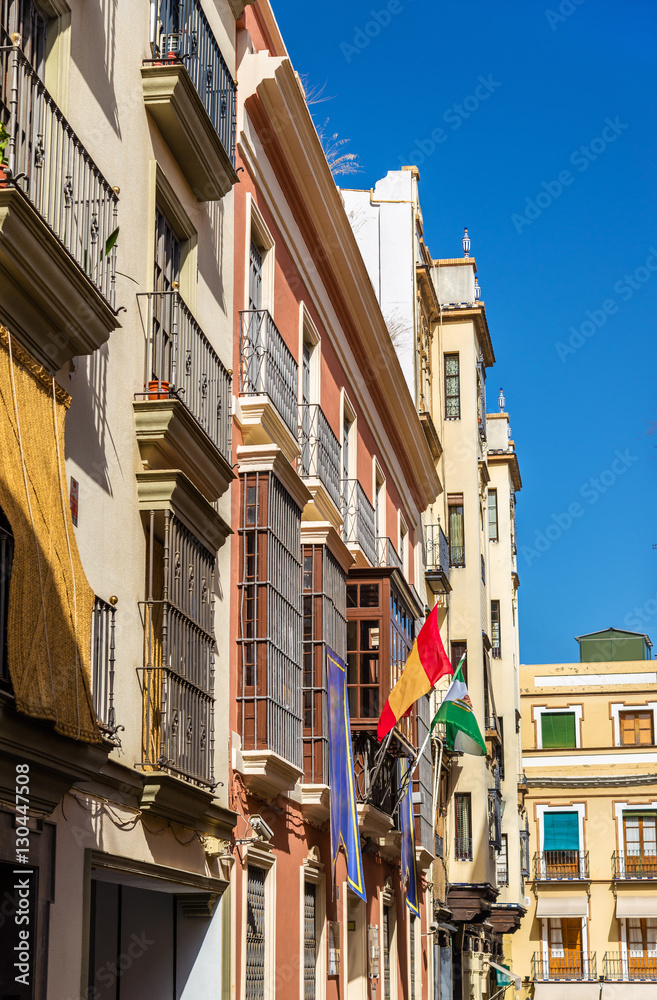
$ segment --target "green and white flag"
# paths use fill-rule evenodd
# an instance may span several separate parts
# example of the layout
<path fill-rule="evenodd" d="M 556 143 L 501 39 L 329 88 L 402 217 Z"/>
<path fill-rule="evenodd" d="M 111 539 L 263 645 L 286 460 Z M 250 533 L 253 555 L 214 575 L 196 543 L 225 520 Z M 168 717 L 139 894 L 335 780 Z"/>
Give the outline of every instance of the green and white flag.
<path fill-rule="evenodd" d="M 431 732 L 438 723 L 444 723 L 446 728 L 446 746 L 451 750 L 485 757 L 487 748 L 475 716 L 466 685 L 464 681 L 461 668 L 464 656 L 458 666 L 452 683 L 432 722 Z"/>

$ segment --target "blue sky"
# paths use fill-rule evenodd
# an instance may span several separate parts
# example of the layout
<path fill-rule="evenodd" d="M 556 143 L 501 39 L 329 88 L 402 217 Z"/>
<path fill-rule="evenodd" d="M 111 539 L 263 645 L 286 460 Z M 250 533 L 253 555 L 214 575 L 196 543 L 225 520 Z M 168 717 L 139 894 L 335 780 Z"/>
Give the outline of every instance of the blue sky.
<path fill-rule="evenodd" d="M 488 409 L 495 409 L 500 386 L 504 387 L 524 483 L 518 502 L 521 661 L 566 662 L 579 658 L 574 636 L 612 625 L 646 632 L 657 642 L 657 530 L 655 519 L 655 474 L 657 467 L 657 400 L 654 389 L 657 262 L 657 117 L 655 55 L 657 8 L 652 0 L 565 0 L 552 4 L 528 2 L 445 4 L 430 0 L 342 1 L 304 6 L 300 17 L 298 0 L 275 0 L 275 13 L 296 69 L 333 99 L 312 108 L 318 121 L 325 119 L 357 155 L 363 171 L 343 183 L 368 188 L 389 170 L 413 162 L 420 167 L 425 236 L 433 256 L 460 256 L 463 226 L 468 225 L 498 362 L 488 375 Z"/>

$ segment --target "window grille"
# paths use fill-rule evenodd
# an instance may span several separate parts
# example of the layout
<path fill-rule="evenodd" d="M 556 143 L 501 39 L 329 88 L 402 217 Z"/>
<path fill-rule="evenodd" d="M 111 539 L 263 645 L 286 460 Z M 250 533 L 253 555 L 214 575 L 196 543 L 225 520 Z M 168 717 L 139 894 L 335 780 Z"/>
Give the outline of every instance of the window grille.
<path fill-rule="evenodd" d="M 502 834 L 501 839 L 501 846 L 496 855 L 496 880 L 498 885 L 505 886 L 509 884 L 508 861 L 508 834 Z"/>
<path fill-rule="evenodd" d="M 488 489 L 488 516 L 489 540 L 494 541 L 498 541 L 499 537 L 498 512 L 497 499 L 497 489 Z"/>
<path fill-rule="evenodd" d="M 465 566 L 464 525 L 464 509 L 462 497 L 449 503 L 448 509 L 449 513 L 449 544 L 450 566 L 460 567 Z"/>
<path fill-rule="evenodd" d="M 306 882 L 304 893 L 304 1000 L 314 1000 L 316 993 L 316 972 L 317 952 L 316 929 L 316 884 Z"/>
<path fill-rule="evenodd" d="M 270 749 L 297 767 L 302 768 L 302 698 L 303 676 L 301 629 L 301 511 L 275 476 L 269 473 L 249 473 L 241 477 L 239 627 L 240 672 L 237 698 L 243 749 Z"/>
<path fill-rule="evenodd" d="M 501 658 L 501 625 L 500 600 L 491 600 L 491 624 L 492 654 L 493 658 Z"/>
<path fill-rule="evenodd" d="M 471 793 L 457 793 L 455 797 L 455 817 L 456 821 L 455 840 L 455 859 L 460 860 L 472 860 L 472 837 L 471 814 Z"/>
<path fill-rule="evenodd" d="M 326 650 L 328 645 L 341 659 L 346 660 L 346 575 L 335 558 L 326 546 L 309 545 L 302 548 L 303 588 L 303 752 L 304 780 L 310 783 L 328 783 L 328 713 L 326 667 Z"/>
<path fill-rule="evenodd" d="M 445 376 L 445 415 L 447 419 L 459 419 L 461 415 L 460 402 L 460 376 L 459 353 L 447 354 L 444 356 Z"/>
<path fill-rule="evenodd" d="M 383 915 L 383 1000 L 391 1000 L 391 983 L 390 940 L 391 936 L 390 921 L 390 906 L 384 906 Z"/>
<path fill-rule="evenodd" d="M 144 618 L 145 631 L 144 710 L 144 768 L 169 771 L 197 784 L 213 787 L 214 719 L 214 655 L 215 645 L 213 624 L 214 557 L 196 537 L 169 511 L 163 511 L 163 519 L 156 536 L 156 520 L 159 512 L 151 511 L 147 552 L 147 595 Z"/>
<path fill-rule="evenodd" d="M 265 887 L 266 873 L 264 869 L 249 865 L 247 881 L 246 972 L 245 980 L 246 1000 L 265 1000 L 265 983 L 264 979 L 265 969 Z"/>

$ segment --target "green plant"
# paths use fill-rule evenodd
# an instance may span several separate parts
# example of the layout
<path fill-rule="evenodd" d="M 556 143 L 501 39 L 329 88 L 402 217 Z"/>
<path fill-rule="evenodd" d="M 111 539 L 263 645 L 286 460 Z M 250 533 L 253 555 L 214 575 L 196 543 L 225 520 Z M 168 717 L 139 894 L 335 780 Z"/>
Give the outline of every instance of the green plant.
<path fill-rule="evenodd" d="M 10 140 L 10 136 L 4 124 L 0 122 L 0 166 L 6 166 L 8 162 L 6 158 L 6 148 Z"/>

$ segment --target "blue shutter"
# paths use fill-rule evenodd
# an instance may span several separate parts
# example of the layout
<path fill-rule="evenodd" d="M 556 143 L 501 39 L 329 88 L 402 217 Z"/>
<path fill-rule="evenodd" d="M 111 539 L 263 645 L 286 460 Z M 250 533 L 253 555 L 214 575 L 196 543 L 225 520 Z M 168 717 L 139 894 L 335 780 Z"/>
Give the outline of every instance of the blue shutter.
<path fill-rule="evenodd" d="M 552 851 L 579 850 L 579 816 L 577 812 L 545 812 L 544 817 L 544 836 L 543 851 Z"/>

